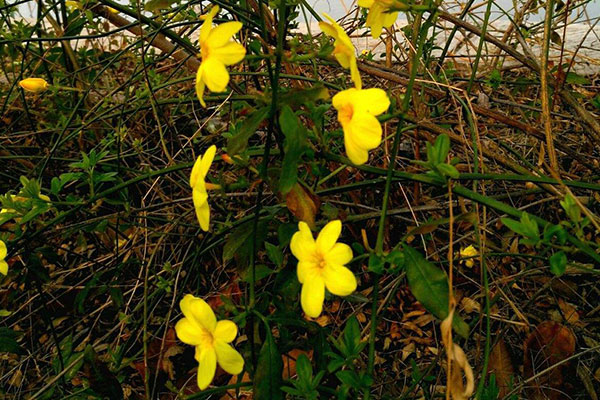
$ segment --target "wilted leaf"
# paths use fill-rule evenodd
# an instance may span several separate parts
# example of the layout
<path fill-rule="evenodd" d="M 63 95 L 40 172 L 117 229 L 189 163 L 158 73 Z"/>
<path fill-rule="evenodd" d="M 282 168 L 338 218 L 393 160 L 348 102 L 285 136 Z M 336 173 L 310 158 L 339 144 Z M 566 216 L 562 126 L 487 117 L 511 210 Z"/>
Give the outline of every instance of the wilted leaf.
<path fill-rule="evenodd" d="M 315 218 L 320 202 L 317 196 L 311 193 L 297 182 L 286 195 L 286 204 L 291 213 L 299 220 L 306 222 L 313 230 L 315 227 Z"/>
<path fill-rule="evenodd" d="M 415 297 L 428 311 L 441 320 L 445 319 L 449 313 L 449 297 L 448 279 L 446 273 L 424 258 L 418 251 L 407 245 L 403 245 L 406 261 L 404 266 L 411 291 Z M 467 338 L 469 333 L 469 326 L 456 314 L 453 319 L 453 328 L 462 338 Z"/>
<path fill-rule="evenodd" d="M 576 340 L 570 329 L 558 323 L 551 321 L 545 321 L 538 325 L 535 331 L 529 335 L 525 343 L 524 356 L 524 379 L 530 378 L 573 355 L 575 351 Z M 571 393 L 571 386 L 569 376 L 570 363 L 563 363 L 538 377 L 528 385 L 528 400 L 544 399 L 556 400 L 564 398 L 564 393 Z"/>
<path fill-rule="evenodd" d="M 499 398 L 504 398 L 511 389 L 511 381 L 514 381 L 513 377 L 515 376 L 515 370 L 506 344 L 501 337 L 493 347 L 490 353 L 489 360 L 488 375 L 494 374 L 495 376 L 497 386 L 499 390 Z"/>

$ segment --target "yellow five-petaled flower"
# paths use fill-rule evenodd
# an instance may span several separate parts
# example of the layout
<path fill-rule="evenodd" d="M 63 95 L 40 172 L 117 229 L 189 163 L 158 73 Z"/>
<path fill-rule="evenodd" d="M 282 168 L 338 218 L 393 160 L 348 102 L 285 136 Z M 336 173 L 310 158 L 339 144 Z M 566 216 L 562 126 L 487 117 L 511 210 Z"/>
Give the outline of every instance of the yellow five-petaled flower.
<path fill-rule="evenodd" d="M 351 88 L 340 92 L 335 95 L 332 100 L 333 106 L 338 110 L 338 120 L 342 126 L 344 134 L 344 140 L 347 156 L 353 163 L 358 165 L 363 164 L 368 160 L 368 150 L 374 149 L 381 143 L 382 133 L 382 128 L 376 116 L 381 114 L 389 108 L 390 101 L 386 93 L 382 89 L 374 88 L 358 90 L 360 89 Z"/>
<path fill-rule="evenodd" d="M 203 156 L 197 159 L 193 167 L 190 177 L 190 185 L 193 190 L 192 197 L 198 221 L 202 230 L 208 231 L 210 222 L 210 208 L 208 202 L 208 189 L 218 188 L 218 185 L 211 184 L 206 182 L 206 176 L 214 158 L 216 151 L 216 146 L 212 144 L 206 151 Z"/>
<path fill-rule="evenodd" d="M 369 9 L 365 25 L 371 28 L 371 34 L 374 39 L 378 38 L 381 34 L 383 28 L 388 28 L 392 26 L 396 20 L 398 15 L 398 11 L 388 11 L 393 2 L 389 0 L 358 0 L 358 6 Z"/>
<path fill-rule="evenodd" d="M 214 312 L 204 300 L 188 294 L 180 302 L 180 307 L 184 317 L 176 323 L 175 329 L 178 337 L 184 343 L 195 346 L 195 358 L 199 363 L 197 378 L 198 387 L 202 390 L 206 389 L 214 378 L 217 362 L 223 370 L 233 375 L 241 374 L 244 364 L 244 358 L 230 344 L 237 335 L 237 326 L 234 322 L 227 320 L 217 321 Z"/>
<path fill-rule="evenodd" d="M 469 258 L 465 260 L 465 265 L 470 268 L 473 267 L 474 263 L 474 257 L 478 255 L 478 253 L 476 249 L 473 245 L 469 245 L 469 246 L 465 248 L 460 250 L 460 257 L 467 258 Z"/>
<path fill-rule="evenodd" d="M 196 93 L 202 105 L 206 106 L 203 98 L 203 94 L 206 86 L 211 92 L 224 92 L 230 79 L 226 66 L 232 65 L 239 62 L 244 58 L 246 51 L 242 45 L 233 41 L 232 38 L 242 27 L 242 23 L 235 21 L 223 23 L 213 28 L 212 23 L 213 18 L 220 9 L 216 6 L 209 11 L 201 28 L 199 36 L 199 41 L 201 49 L 201 64 L 197 71 L 196 82 Z"/>
<path fill-rule="evenodd" d="M 7 247 L 4 241 L 0 240 L 0 274 L 7 275 L 8 271 L 8 264 L 5 259 L 7 255 Z"/>
<path fill-rule="evenodd" d="M 343 243 L 337 243 L 342 227 L 341 221 L 336 220 L 328 223 L 321 231 L 315 241 L 308 225 L 304 222 L 299 222 L 299 231 L 294 234 L 291 240 L 290 247 L 293 254 L 298 260 L 297 270 L 298 280 L 302 284 L 301 297 L 301 305 L 305 313 L 310 317 L 316 318 L 321 314 L 326 289 L 333 294 L 345 297 L 355 291 L 358 284 L 354 275 L 345 265 L 354 257 L 351 248 Z"/>
<path fill-rule="evenodd" d="M 352 79 L 357 89 L 362 89 L 362 83 L 357 64 L 355 48 L 349 37 L 341 26 L 334 20 L 328 14 L 324 13 L 325 17 L 331 22 L 329 23 L 322 21 L 318 23 L 322 31 L 335 39 L 334 42 L 335 47 L 333 51 L 333 54 L 343 68 L 350 69 Z"/>
<path fill-rule="evenodd" d="M 20 81 L 18 85 L 26 91 L 38 94 L 44 92 L 49 86 L 48 82 L 41 78 L 27 78 Z"/>

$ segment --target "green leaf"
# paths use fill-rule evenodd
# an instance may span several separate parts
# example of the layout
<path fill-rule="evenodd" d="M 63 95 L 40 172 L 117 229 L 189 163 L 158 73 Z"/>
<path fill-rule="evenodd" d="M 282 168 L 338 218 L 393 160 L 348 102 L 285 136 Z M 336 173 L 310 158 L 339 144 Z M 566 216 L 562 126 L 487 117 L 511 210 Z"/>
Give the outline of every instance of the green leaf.
<path fill-rule="evenodd" d="M 227 149 L 228 154 L 232 156 L 237 154 L 244 150 L 247 146 L 248 141 L 251 136 L 256 133 L 259 126 L 268 115 L 270 110 L 270 105 L 257 110 L 243 122 L 238 132 L 228 140 Z"/>
<path fill-rule="evenodd" d="M 179 0 L 151 0 L 145 3 L 143 8 L 147 11 L 154 12 L 162 9 L 166 9 L 170 8 L 170 6 L 178 1 Z"/>
<path fill-rule="evenodd" d="M 273 273 L 274 271 L 263 264 L 257 264 L 255 267 L 255 281 L 257 282 L 265 278 Z M 249 283 L 252 279 L 251 269 L 249 266 L 241 275 L 243 281 Z"/>
<path fill-rule="evenodd" d="M 525 234 L 525 229 L 522 227 L 520 222 L 509 218 L 503 217 L 502 216 L 501 221 L 501 222 L 511 230 L 516 233 L 524 236 Z"/>
<path fill-rule="evenodd" d="M 352 355 L 356 356 L 358 351 L 362 350 L 360 344 L 360 340 L 361 336 L 360 331 L 360 327 L 357 318 L 353 314 L 348 320 L 344 329 L 343 334 L 344 343 L 347 351 L 348 351 L 348 355 Z"/>
<path fill-rule="evenodd" d="M 344 384 L 349 386 L 355 389 L 359 389 L 361 387 L 361 383 L 359 378 L 355 372 L 350 370 L 341 370 L 343 371 L 339 371 L 335 374 L 338 379 Z"/>
<path fill-rule="evenodd" d="M 253 230 L 253 225 L 252 220 L 241 225 L 234 230 L 229 236 L 223 248 L 223 260 L 226 261 L 233 259 L 233 258 L 240 247 L 245 244 L 252 234 Z"/>
<path fill-rule="evenodd" d="M 296 361 L 296 369 L 298 376 L 299 381 L 304 385 L 309 386 L 312 382 L 313 371 L 311 363 L 307 356 L 304 354 L 300 354 Z"/>
<path fill-rule="evenodd" d="M 563 251 L 559 251 L 551 256 L 549 259 L 550 263 L 550 270 L 555 276 L 559 277 L 564 274 L 567 264 L 567 259 L 566 255 Z"/>
<path fill-rule="evenodd" d="M 8 328 L 4 327 L 0 327 L 0 353 L 10 353 L 20 355 L 25 353 L 24 349 L 18 344 L 17 339 L 19 333 Z"/>
<path fill-rule="evenodd" d="M 445 163 L 450 147 L 450 143 L 449 138 L 446 134 L 442 134 L 437 137 L 434 146 L 437 162 L 436 164 L 440 164 Z"/>
<path fill-rule="evenodd" d="M 283 364 L 281 356 L 270 331 L 267 331 L 267 336 L 259 354 L 256 372 L 254 379 L 254 395 L 256 399 L 284 400 L 284 395 L 281 389 L 282 383 L 282 376 Z"/>
<path fill-rule="evenodd" d="M 460 175 L 457 169 L 453 166 L 449 164 L 441 163 L 436 166 L 439 171 L 445 176 L 448 177 L 455 179 L 459 178 Z"/>
<path fill-rule="evenodd" d="M 377 255 L 372 253 L 369 257 L 368 268 L 369 271 L 378 274 L 382 274 L 384 271 L 385 260 Z"/>
<path fill-rule="evenodd" d="M 589 85 L 591 82 L 586 78 L 573 72 L 569 72 L 566 77 L 566 82 L 570 84 L 581 85 Z"/>
<path fill-rule="evenodd" d="M 581 223 L 581 211 L 572 195 L 568 194 L 559 202 L 565 211 L 566 214 L 572 222 L 577 223 Z"/>
<path fill-rule="evenodd" d="M 283 254 L 280 248 L 268 242 L 265 242 L 265 246 L 267 254 L 270 260 L 278 267 L 280 267 L 283 263 Z"/>
<path fill-rule="evenodd" d="M 284 106 L 280 114 L 279 123 L 285 137 L 284 146 L 285 155 L 283 161 L 279 183 L 279 191 L 283 194 L 287 194 L 297 181 L 298 173 L 298 165 L 306 146 L 306 132 L 296 115 L 289 106 Z"/>
<path fill-rule="evenodd" d="M 404 266 L 411 291 L 417 300 L 431 313 L 438 318 L 442 320 L 448 316 L 449 310 L 449 303 L 448 299 L 449 295 L 448 280 L 446 273 L 427 260 L 417 251 L 411 247 L 404 244 L 403 247 L 406 261 Z M 455 313 L 453 320 L 453 328 L 457 334 L 466 339 L 469 333 L 469 326 Z"/>

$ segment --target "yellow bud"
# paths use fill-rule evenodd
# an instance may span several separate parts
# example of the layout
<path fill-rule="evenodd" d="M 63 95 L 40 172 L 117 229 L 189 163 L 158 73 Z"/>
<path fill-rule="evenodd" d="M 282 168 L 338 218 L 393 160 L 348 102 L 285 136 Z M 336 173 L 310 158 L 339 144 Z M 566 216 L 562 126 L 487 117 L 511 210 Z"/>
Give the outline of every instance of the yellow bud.
<path fill-rule="evenodd" d="M 26 91 L 36 93 L 41 93 L 48 89 L 48 82 L 41 78 L 27 78 L 20 81 L 18 85 Z"/>

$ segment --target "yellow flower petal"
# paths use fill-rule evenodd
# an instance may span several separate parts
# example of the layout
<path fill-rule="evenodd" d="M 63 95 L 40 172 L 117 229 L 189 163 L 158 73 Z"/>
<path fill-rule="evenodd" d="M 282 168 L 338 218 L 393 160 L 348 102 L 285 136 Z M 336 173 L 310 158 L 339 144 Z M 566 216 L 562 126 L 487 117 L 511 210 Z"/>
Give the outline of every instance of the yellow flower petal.
<path fill-rule="evenodd" d="M 360 91 L 354 88 L 341 91 L 335 94 L 332 99 L 332 104 L 336 110 L 340 109 L 345 105 L 352 102 L 355 97 L 355 94 Z"/>
<path fill-rule="evenodd" d="M 369 113 L 375 115 L 380 115 L 388 109 L 390 105 L 390 101 L 385 91 L 378 88 L 371 88 L 352 92 L 352 100 L 356 107 Z"/>
<path fill-rule="evenodd" d="M 199 325 L 209 332 L 214 332 L 217 323 L 215 315 L 209 305 L 202 299 L 189 294 L 187 294 L 180 302 L 180 308 L 186 318 L 190 319 L 192 323 Z"/>
<path fill-rule="evenodd" d="M 354 83 L 356 88 L 359 90 L 363 89 L 362 88 L 362 82 L 359 71 L 357 63 L 356 57 L 352 57 L 350 60 L 350 66 L 351 78 Z"/>
<path fill-rule="evenodd" d="M 384 19 L 383 26 L 386 28 L 388 28 L 392 26 L 395 22 L 397 20 L 398 12 L 387 12 L 389 13 L 384 13 Z"/>
<path fill-rule="evenodd" d="M 235 42 L 232 42 L 225 45 L 212 50 L 211 51 L 211 57 L 215 57 L 219 61 L 225 65 L 232 65 L 242 61 L 246 53 L 246 49 L 240 44 Z"/>
<path fill-rule="evenodd" d="M 337 33 L 333 25 L 329 23 L 320 20 L 319 25 L 320 29 L 327 35 L 337 39 Z"/>
<path fill-rule="evenodd" d="M 212 144 L 205 152 L 202 156 L 197 158 L 196 162 L 194 164 L 192 171 L 190 175 L 190 185 L 193 189 L 199 180 L 204 180 L 207 174 L 214 159 L 216 152 L 216 146 Z"/>
<path fill-rule="evenodd" d="M 333 54 L 343 68 L 351 69 L 351 77 L 357 89 L 361 89 L 362 84 L 356 61 L 356 50 L 350 38 L 342 27 L 332 18 L 328 14 L 324 13 L 325 17 L 332 23 L 322 22 L 318 23 L 323 32 L 335 39 L 335 48 Z"/>
<path fill-rule="evenodd" d="M 357 165 L 361 165 L 367 162 L 369 156 L 367 150 L 363 148 L 358 146 L 353 139 L 351 135 L 344 130 L 344 141 L 345 145 L 346 153 L 351 162 Z"/>
<path fill-rule="evenodd" d="M 340 64 L 342 67 L 347 69 L 350 68 L 352 57 L 346 53 L 340 52 L 338 52 L 334 54 L 334 55 L 336 59 Z"/>
<path fill-rule="evenodd" d="M 322 310 L 325 292 L 324 293 L 325 287 L 323 277 L 317 276 L 310 279 L 305 280 L 301 292 L 301 305 L 304 311 L 309 317 L 316 318 L 321 314 Z"/>
<path fill-rule="evenodd" d="M 0 260 L 2 260 L 6 257 L 7 253 L 7 247 L 5 243 L 5 242 L 0 240 Z"/>
<path fill-rule="evenodd" d="M 238 329 L 237 325 L 233 321 L 227 320 L 218 321 L 213 335 L 216 340 L 224 341 L 225 343 L 229 343 L 233 341 L 237 335 Z"/>
<path fill-rule="evenodd" d="M 382 32 L 384 23 L 384 11 L 383 7 L 379 2 L 375 1 L 369 9 L 366 21 L 366 26 L 371 28 L 371 34 L 374 39 L 378 39 Z"/>
<path fill-rule="evenodd" d="M 327 289 L 333 294 L 341 296 L 347 296 L 356 290 L 357 282 L 353 273 L 345 266 L 334 264 L 328 264 L 324 271 L 324 279 Z"/>
<path fill-rule="evenodd" d="M 342 243 L 336 243 L 325 255 L 325 261 L 328 263 L 343 265 L 348 263 L 352 260 L 353 256 L 353 252 L 350 246 L 346 244 Z"/>
<path fill-rule="evenodd" d="M 214 347 L 196 347 L 195 357 L 199 364 L 197 374 L 197 379 L 198 387 L 202 390 L 206 389 L 209 386 L 213 379 L 215 374 L 216 368 L 217 355 Z"/>
<path fill-rule="evenodd" d="M 183 342 L 189 345 L 195 346 L 199 345 L 202 341 L 201 331 L 190 319 L 186 318 L 182 318 L 176 323 L 175 328 L 176 333 L 178 338 Z"/>
<path fill-rule="evenodd" d="M 376 148 L 381 143 L 382 137 L 382 127 L 376 117 L 371 114 L 364 112 L 355 112 L 351 122 L 351 129 L 349 133 L 354 144 L 363 149 L 368 150 Z"/>
<path fill-rule="evenodd" d="M 309 227 L 305 222 L 302 221 L 298 223 L 299 231 L 295 233 L 292 237 L 290 244 L 290 248 L 294 256 L 299 260 L 313 260 L 313 254 L 316 249 L 316 244 L 311 231 Z"/>
<path fill-rule="evenodd" d="M 214 348 L 216 352 L 218 364 L 220 365 L 222 369 L 229 373 L 233 375 L 237 375 L 241 373 L 243 369 L 244 364 L 244 360 L 240 353 L 231 346 L 223 341 L 216 339 Z"/>
<path fill-rule="evenodd" d="M 358 3 L 358 5 L 359 7 L 368 8 L 372 7 L 373 3 L 374 5 L 375 0 L 359 0 Z"/>
<path fill-rule="evenodd" d="M 203 98 L 203 95 L 205 90 L 205 86 L 206 86 L 202 78 L 203 76 L 203 64 L 201 63 L 200 67 L 199 67 L 196 75 L 196 79 L 195 88 L 197 96 L 200 102 L 203 107 L 206 107 L 206 104 Z"/>
<path fill-rule="evenodd" d="M 207 196 L 206 192 L 203 193 L 198 190 L 194 189 L 193 194 L 193 199 L 196 213 L 199 224 L 201 228 L 205 232 L 209 230 L 210 222 L 210 207 L 207 200 Z M 204 201 L 201 200 L 204 198 Z M 195 199 L 198 198 L 198 200 Z"/>
<path fill-rule="evenodd" d="M 319 267 L 315 262 L 311 261 L 299 261 L 297 265 L 297 272 L 298 280 L 302 285 L 306 279 L 309 279 L 318 273 Z"/>
<path fill-rule="evenodd" d="M 325 254 L 331 250 L 335 244 L 341 233 L 342 225 L 340 220 L 335 220 L 328 223 L 320 232 L 316 240 L 316 243 L 318 250 Z"/>
<path fill-rule="evenodd" d="M 242 27 L 242 23 L 237 21 L 232 21 L 230 22 L 226 22 L 217 26 L 211 30 L 209 34 L 205 43 L 211 48 L 211 50 L 216 48 L 221 47 L 228 43 L 232 38 Z"/>
<path fill-rule="evenodd" d="M 212 22 L 215 15 L 219 12 L 219 6 L 213 6 L 206 15 L 200 17 L 205 19 L 201 27 L 199 37 L 199 42 L 202 44 L 206 42 L 212 30 Z"/>
<path fill-rule="evenodd" d="M 7 275 L 8 273 L 8 265 L 6 261 L 2 260 L 0 262 L 0 274 Z"/>
<path fill-rule="evenodd" d="M 223 63 L 216 58 L 211 56 L 201 62 L 204 66 L 202 73 L 202 79 L 208 88 L 213 92 L 223 92 L 226 88 L 229 81 L 229 74 Z"/>

